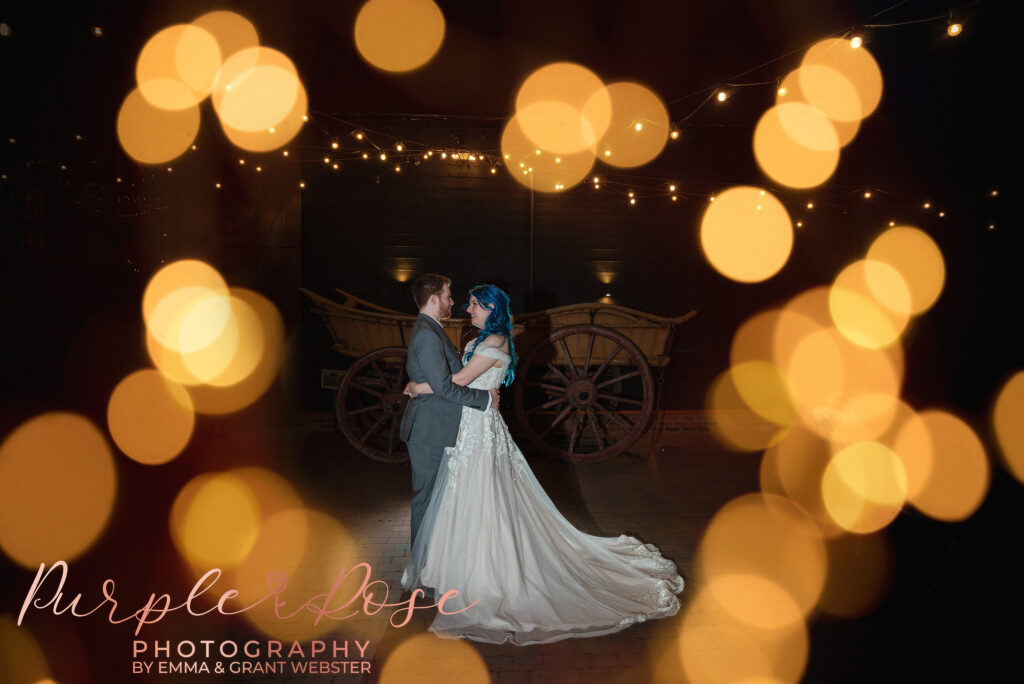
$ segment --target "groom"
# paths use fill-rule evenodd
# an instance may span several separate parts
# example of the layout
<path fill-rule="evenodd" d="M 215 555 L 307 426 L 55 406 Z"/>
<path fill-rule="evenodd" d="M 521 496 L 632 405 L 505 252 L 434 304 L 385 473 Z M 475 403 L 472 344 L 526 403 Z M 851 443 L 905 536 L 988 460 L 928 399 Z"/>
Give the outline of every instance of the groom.
<path fill-rule="evenodd" d="M 450 278 L 435 274 L 423 274 L 414 283 L 411 291 L 420 312 L 412 328 L 408 345 L 407 372 L 413 382 L 429 382 L 434 394 L 421 395 L 408 402 L 402 419 L 400 437 L 408 446 L 412 469 L 411 544 L 414 544 L 430 500 L 445 447 L 456 445 L 463 405 L 482 411 L 498 405 L 499 391 L 466 388 L 452 383 L 451 376 L 462 368 L 460 357 L 444 331 L 441 321 L 450 317 L 454 302 L 450 293 Z"/>

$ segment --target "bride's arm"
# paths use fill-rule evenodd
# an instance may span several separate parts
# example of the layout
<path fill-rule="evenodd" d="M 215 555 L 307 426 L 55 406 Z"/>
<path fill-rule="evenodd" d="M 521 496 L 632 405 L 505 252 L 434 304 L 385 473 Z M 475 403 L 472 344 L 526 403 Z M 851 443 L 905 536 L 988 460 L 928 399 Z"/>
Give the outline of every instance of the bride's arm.
<path fill-rule="evenodd" d="M 482 355 L 474 354 L 467 364 L 459 371 L 451 376 L 453 383 L 462 386 L 466 386 L 490 368 L 494 366 L 500 365 L 501 361 Z M 414 397 L 420 394 L 432 394 L 433 390 L 427 382 L 409 384 L 406 389 Z M 500 347 L 504 342 L 504 338 L 499 335 L 489 335 L 480 345 L 481 347 L 490 342 L 489 346 Z"/>

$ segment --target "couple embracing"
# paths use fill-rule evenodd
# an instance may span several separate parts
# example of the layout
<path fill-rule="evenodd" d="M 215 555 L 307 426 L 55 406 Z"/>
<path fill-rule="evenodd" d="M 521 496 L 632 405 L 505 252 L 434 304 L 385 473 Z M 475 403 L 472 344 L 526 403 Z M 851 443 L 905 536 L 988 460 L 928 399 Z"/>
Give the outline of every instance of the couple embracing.
<path fill-rule="evenodd" d="M 490 284 L 472 288 L 467 310 L 478 333 L 459 358 L 440 322 L 450 316 L 453 304 L 448 277 L 425 273 L 413 283 L 413 296 L 420 311 L 409 339 L 407 368 L 411 381 L 405 391 L 412 396 L 402 420 L 401 437 L 408 445 L 413 475 L 411 555 L 401 581 L 405 588 L 421 588 L 438 596 L 454 588 L 460 594 L 444 604 L 452 614 L 439 613 L 429 628 L 440 636 L 524 645 L 613 633 L 643 621 L 677 614 L 683 582 L 674 563 L 662 557 L 657 548 L 629 536 L 598 537 L 581 532 L 561 515 L 534 476 L 498 410 L 499 388 L 513 382 L 517 360 L 512 337 L 512 320 L 507 293 Z"/>

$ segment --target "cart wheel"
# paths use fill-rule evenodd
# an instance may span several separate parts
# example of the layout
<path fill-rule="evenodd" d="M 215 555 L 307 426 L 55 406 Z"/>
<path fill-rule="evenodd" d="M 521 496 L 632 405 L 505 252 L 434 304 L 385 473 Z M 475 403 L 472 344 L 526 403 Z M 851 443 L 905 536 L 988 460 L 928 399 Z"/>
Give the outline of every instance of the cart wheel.
<path fill-rule="evenodd" d="M 374 351 L 358 359 L 346 373 L 337 391 L 335 406 L 339 429 L 356 449 L 373 459 L 386 462 L 407 462 L 409 455 L 405 444 L 399 437 L 399 427 L 408 398 L 402 392 L 408 380 L 405 370 L 407 351 L 399 346 Z"/>
<path fill-rule="evenodd" d="M 652 416 L 655 389 L 651 370 L 644 355 L 630 339 L 614 330 L 594 325 L 579 325 L 559 329 L 531 350 L 520 366 L 515 389 L 516 411 L 523 430 L 532 443 L 548 455 L 575 463 L 600 460 L 623 452 L 640 437 Z"/>

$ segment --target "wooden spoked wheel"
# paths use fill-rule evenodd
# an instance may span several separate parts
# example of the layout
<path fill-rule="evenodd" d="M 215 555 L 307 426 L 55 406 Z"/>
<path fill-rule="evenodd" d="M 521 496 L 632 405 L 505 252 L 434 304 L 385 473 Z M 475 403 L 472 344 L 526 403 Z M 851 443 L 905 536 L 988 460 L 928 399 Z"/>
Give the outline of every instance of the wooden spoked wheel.
<path fill-rule="evenodd" d="M 400 423 L 409 398 L 402 393 L 408 379 L 405 369 L 407 350 L 401 347 L 391 347 L 374 351 L 358 359 L 346 373 L 337 391 L 335 407 L 339 429 L 356 449 L 373 459 L 386 462 L 407 462 L 409 457 L 405 443 L 401 441 L 399 434 Z"/>
<path fill-rule="evenodd" d="M 638 439 L 647 425 L 653 412 L 655 388 L 650 367 L 644 355 L 630 339 L 615 330 L 594 325 L 581 325 L 558 329 L 531 350 L 519 367 L 515 391 L 516 411 L 524 433 L 535 446 L 548 455 L 572 462 L 597 461 L 623 452 Z"/>

